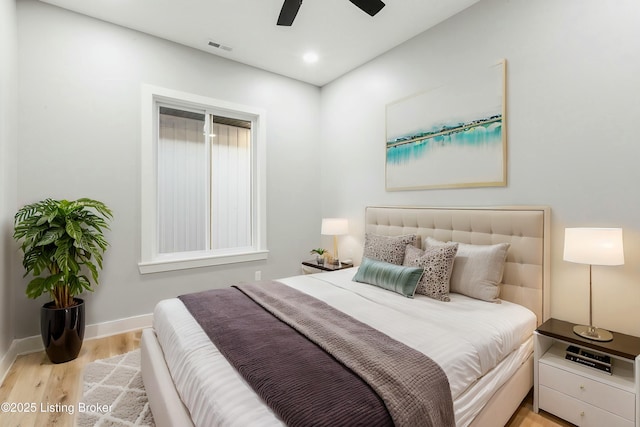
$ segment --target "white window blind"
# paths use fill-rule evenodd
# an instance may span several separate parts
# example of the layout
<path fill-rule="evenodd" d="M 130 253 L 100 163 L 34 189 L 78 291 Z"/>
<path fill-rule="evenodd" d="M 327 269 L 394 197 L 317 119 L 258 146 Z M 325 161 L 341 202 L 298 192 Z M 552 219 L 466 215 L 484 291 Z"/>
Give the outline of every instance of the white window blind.
<path fill-rule="evenodd" d="M 141 274 L 267 259 L 266 233 L 266 113 L 262 109 L 148 85 L 142 85 L 141 202 L 141 260 L 139 264 Z"/>
<path fill-rule="evenodd" d="M 166 253 L 207 250 L 207 231 L 208 175 L 207 152 L 205 129 L 205 115 L 199 113 L 200 119 L 189 117 L 180 117 L 170 114 L 163 114 L 164 111 L 176 111 L 160 108 L 158 151 L 158 193 L 159 253 Z"/>
<path fill-rule="evenodd" d="M 245 128 L 220 124 L 213 122 L 213 131 L 211 156 L 212 172 L 211 186 L 212 190 L 211 215 L 211 249 L 243 248 L 251 246 L 251 157 L 251 130 Z"/>

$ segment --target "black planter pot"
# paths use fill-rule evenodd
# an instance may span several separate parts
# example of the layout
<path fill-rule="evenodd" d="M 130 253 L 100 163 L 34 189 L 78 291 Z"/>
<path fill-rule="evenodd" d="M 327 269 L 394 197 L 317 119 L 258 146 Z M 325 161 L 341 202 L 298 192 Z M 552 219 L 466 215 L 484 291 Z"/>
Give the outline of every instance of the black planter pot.
<path fill-rule="evenodd" d="M 41 307 L 41 334 L 46 352 L 51 362 L 56 363 L 63 363 L 75 359 L 78 355 L 81 349 L 84 335 L 85 321 L 85 306 L 83 300 L 76 298 L 78 305 L 67 308 L 53 308 L 54 303 L 50 302 Z"/>

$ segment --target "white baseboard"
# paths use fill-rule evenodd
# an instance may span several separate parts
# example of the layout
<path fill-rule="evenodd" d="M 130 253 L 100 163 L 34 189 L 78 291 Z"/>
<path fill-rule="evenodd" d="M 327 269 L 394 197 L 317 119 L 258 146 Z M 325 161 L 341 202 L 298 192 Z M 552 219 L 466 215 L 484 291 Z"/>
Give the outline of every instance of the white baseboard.
<path fill-rule="evenodd" d="M 86 325 L 85 329 L 84 340 L 89 340 L 145 328 L 152 326 L 153 315 L 151 313 L 143 315 L 90 325 Z M 41 335 L 18 339 L 14 339 L 7 351 L 0 361 L 0 383 L 2 383 L 17 356 L 44 350 Z"/>
<path fill-rule="evenodd" d="M 84 340 L 93 339 L 122 333 L 145 328 L 152 326 L 153 314 L 149 313 L 150 314 L 141 315 L 117 320 L 113 321 L 95 324 L 86 326 Z"/>

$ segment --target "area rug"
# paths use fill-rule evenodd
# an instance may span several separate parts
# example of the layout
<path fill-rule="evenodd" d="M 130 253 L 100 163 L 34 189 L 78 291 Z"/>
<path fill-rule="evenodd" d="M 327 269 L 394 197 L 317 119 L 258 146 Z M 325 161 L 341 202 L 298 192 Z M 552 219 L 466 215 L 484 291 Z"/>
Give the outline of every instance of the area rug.
<path fill-rule="evenodd" d="M 76 426 L 81 427 L 94 427 L 155 426 L 142 380 L 140 365 L 140 349 L 128 353 L 110 358 L 94 361 L 86 366 L 83 375 L 83 396 L 77 407 Z"/>

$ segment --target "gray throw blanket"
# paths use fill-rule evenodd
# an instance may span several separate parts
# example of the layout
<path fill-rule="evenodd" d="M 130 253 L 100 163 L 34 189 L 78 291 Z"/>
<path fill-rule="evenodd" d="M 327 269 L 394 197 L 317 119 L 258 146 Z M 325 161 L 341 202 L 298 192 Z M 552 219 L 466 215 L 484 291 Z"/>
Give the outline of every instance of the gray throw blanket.
<path fill-rule="evenodd" d="M 447 427 L 455 425 L 450 388 L 445 374 L 437 364 L 425 355 L 352 318 L 321 301 L 278 282 L 263 282 L 235 286 L 243 293 L 270 313 L 299 332 L 356 374 L 378 394 L 396 426 L 418 426 Z M 210 311 L 204 305 L 203 293 L 180 296 L 195 318 L 198 311 Z M 265 388 L 261 379 L 258 384 L 252 386 L 280 416 L 278 403 L 273 403 L 273 396 L 280 392 L 272 392 L 266 395 L 260 391 Z M 224 290 L 226 300 L 218 309 L 223 310 L 230 306 L 230 290 Z M 213 326 L 215 322 L 198 320 L 216 344 L 216 339 L 207 331 L 207 327 Z M 243 375 L 246 379 L 260 374 L 257 366 L 254 371 Z M 249 339 L 235 346 L 240 347 L 249 343 Z M 240 370 L 245 368 L 245 361 L 240 361 Z M 376 414 L 377 424 L 380 425 L 380 416 Z M 359 425 L 367 425 L 368 421 L 364 420 Z"/>

